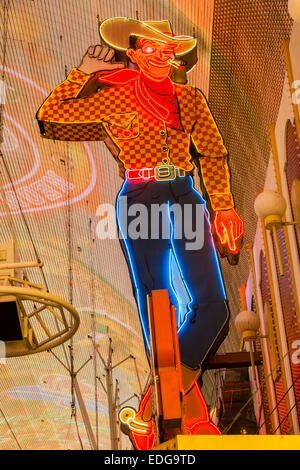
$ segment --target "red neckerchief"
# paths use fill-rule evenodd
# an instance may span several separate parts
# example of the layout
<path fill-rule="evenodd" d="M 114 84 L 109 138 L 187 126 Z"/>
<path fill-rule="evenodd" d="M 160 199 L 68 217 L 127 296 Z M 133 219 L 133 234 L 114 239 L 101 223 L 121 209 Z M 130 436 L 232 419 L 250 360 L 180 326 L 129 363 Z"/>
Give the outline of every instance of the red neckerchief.
<path fill-rule="evenodd" d="M 97 78 L 100 82 L 113 85 L 123 85 L 131 81 L 135 80 L 135 88 L 137 99 L 143 107 L 157 119 L 165 123 L 167 127 L 172 127 L 183 131 L 180 119 L 179 108 L 174 85 L 170 77 L 166 77 L 162 82 L 154 82 L 143 75 L 136 70 L 128 69 L 123 69 L 110 73 L 105 73 L 105 72 L 97 74 Z"/>

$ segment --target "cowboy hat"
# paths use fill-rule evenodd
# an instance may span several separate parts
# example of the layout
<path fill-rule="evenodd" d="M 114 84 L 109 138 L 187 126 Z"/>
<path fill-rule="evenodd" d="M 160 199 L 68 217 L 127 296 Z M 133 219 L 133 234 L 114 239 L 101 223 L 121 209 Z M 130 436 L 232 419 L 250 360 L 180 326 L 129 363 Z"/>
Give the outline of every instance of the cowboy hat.
<path fill-rule="evenodd" d="M 167 43 L 176 44 L 175 56 L 182 58 L 185 62 L 187 71 L 193 67 L 197 61 L 196 47 L 197 39 L 190 36 L 174 36 L 171 26 L 168 20 L 160 21 L 140 21 L 136 19 L 121 17 L 116 17 L 103 21 L 100 25 L 99 30 L 102 40 L 113 49 L 121 51 L 126 51 L 129 47 L 129 36 L 144 37 Z"/>

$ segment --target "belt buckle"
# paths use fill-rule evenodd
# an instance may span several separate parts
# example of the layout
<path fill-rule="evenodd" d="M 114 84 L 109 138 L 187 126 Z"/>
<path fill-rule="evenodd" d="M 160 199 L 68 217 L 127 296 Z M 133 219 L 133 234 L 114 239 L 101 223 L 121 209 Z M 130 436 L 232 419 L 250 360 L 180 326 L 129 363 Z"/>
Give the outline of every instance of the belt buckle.
<path fill-rule="evenodd" d="M 136 181 L 145 180 L 149 180 L 153 178 L 153 168 L 143 168 L 141 169 L 127 169 L 125 173 L 125 177 L 127 180 L 132 182 Z"/>
<path fill-rule="evenodd" d="M 140 172 L 141 177 L 145 180 L 147 180 L 153 178 L 153 174 L 152 172 L 153 168 L 143 168 Z"/>
<path fill-rule="evenodd" d="M 176 178 L 175 169 L 174 165 L 158 165 L 154 167 L 154 176 L 156 181 L 168 181 L 173 180 Z"/>

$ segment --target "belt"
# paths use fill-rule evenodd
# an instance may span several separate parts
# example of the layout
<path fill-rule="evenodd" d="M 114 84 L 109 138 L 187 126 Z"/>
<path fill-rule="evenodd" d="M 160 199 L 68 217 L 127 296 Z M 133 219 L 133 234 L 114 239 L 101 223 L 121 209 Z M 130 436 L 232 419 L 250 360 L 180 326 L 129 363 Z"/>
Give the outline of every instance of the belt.
<path fill-rule="evenodd" d="M 190 174 L 190 173 L 182 169 L 178 168 L 173 165 L 158 165 L 152 168 L 131 169 L 127 169 L 125 173 L 125 177 L 127 181 L 137 182 L 146 180 L 167 181 L 173 180 L 177 177 L 184 177 Z"/>

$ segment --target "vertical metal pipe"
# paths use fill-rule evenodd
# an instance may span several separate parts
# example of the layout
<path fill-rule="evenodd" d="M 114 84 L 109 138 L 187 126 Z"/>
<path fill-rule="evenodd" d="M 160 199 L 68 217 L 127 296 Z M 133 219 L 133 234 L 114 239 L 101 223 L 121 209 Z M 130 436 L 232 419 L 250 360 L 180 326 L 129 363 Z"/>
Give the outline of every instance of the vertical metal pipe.
<path fill-rule="evenodd" d="M 255 290 L 257 294 L 257 301 L 259 309 L 260 321 L 260 325 L 262 336 L 261 340 L 263 355 L 265 359 L 264 363 L 266 376 L 266 380 L 268 396 L 269 405 L 271 410 L 274 410 L 270 418 L 274 429 L 276 429 L 276 434 L 281 434 L 279 424 L 280 422 L 278 412 L 275 390 L 274 384 L 272 376 L 272 370 L 269 350 L 266 335 L 266 331 L 263 314 L 264 308 L 260 288 L 260 279 L 253 277 L 253 282 L 255 282 Z M 253 268 L 255 268 L 255 263 L 253 259 Z"/>
<path fill-rule="evenodd" d="M 92 427 L 85 405 L 76 376 L 74 376 L 73 379 L 73 383 L 76 395 L 81 413 L 88 436 L 93 450 L 97 450 L 97 444 Z"/>
<path fill-rule="evenodd" d="M 273 224 L 272 228 L 273 238 L 275 246 L 277 257 L 279 269 L 280 275 L 283 276 L 284 274 L 283 266 L 280 249 L 278 240 L 276 227 Z"/>
<path fill-rule="evenodd" d="M 112 369 L 111 364 L 107 366 L 106 374 L 107 396 L 108 404 L 108 408 L 110 424 L 111 444 L 111 450 L 118 450 L 118 431 L 116 411 L 114 396 L 112 373 Z"/>
<path fill-rule="evenodd" d="M 111 345 L 111 341 L 110 339 L 109 346 L 108 359 L 107 363 L 106 372 L 106 385 L 108 405 L 109 418 L 110 424 L 111 446 L 111 450 L 118 450 L 119 446 L 118 432 L 117 415 L 117 410 L 115 401 L 114 392 L 112 372 L 113 367 L 112 366 L 112 353 L 113 351 Z"/>
<path fill-rule="evenodd" d="M 248 243 L 247 246 L 250 270 L 252 279 L 254 296 L 256 308 L 256 312 L 260 320 L 260 336 L 262 329 L 264 330 L 263 318 L 260 313 L 261 311 L 258 296 L 258 291 L 256 283 L 258 282 L 254 258 L 253 247 L 253 243 Z M 255 383 L 255 391 L 257 391 L 255 401 L 258 405 L 257 410 L 260 418 L 258 424 L 260 427 L 261 420 L 264 424 L 266 422 L 264 408 L 262 405 L 263 399 L 262 390 L 258 387 L 260 387 L 260 380 L 258 370 L 258 368 L 256 368 L 257 383 Z M 261 348 L 263 357 L 263 366 L 265 374 L 266 380 L 265 384 L 267 395 L 268 402 L 273 410 L 270 388 L 269 379 L 267 379 L 268 374 L 267 369 L 267 361 L 268 359 L 265 354 L 264 346 L 262 342 L 262 338 L 260 337 Z M 263 424 L 260 429 L 260 434 L 266 434 L 266 426 L 267 425 Z M 277 425 L 273 428 L 276 429 Z"/>
<path fill-rule="evenodd" d="M 120 391 L 119 386 L 119 382 L 120 381 L 116 380 L 115 397 L 114 404 L 115 408 L 116 420 L 116 426 L 117 436 L 118 450 L 121 450 L 120 427 L 119 419 L 120 401 L 120 397 L 119 393 Z"/>

